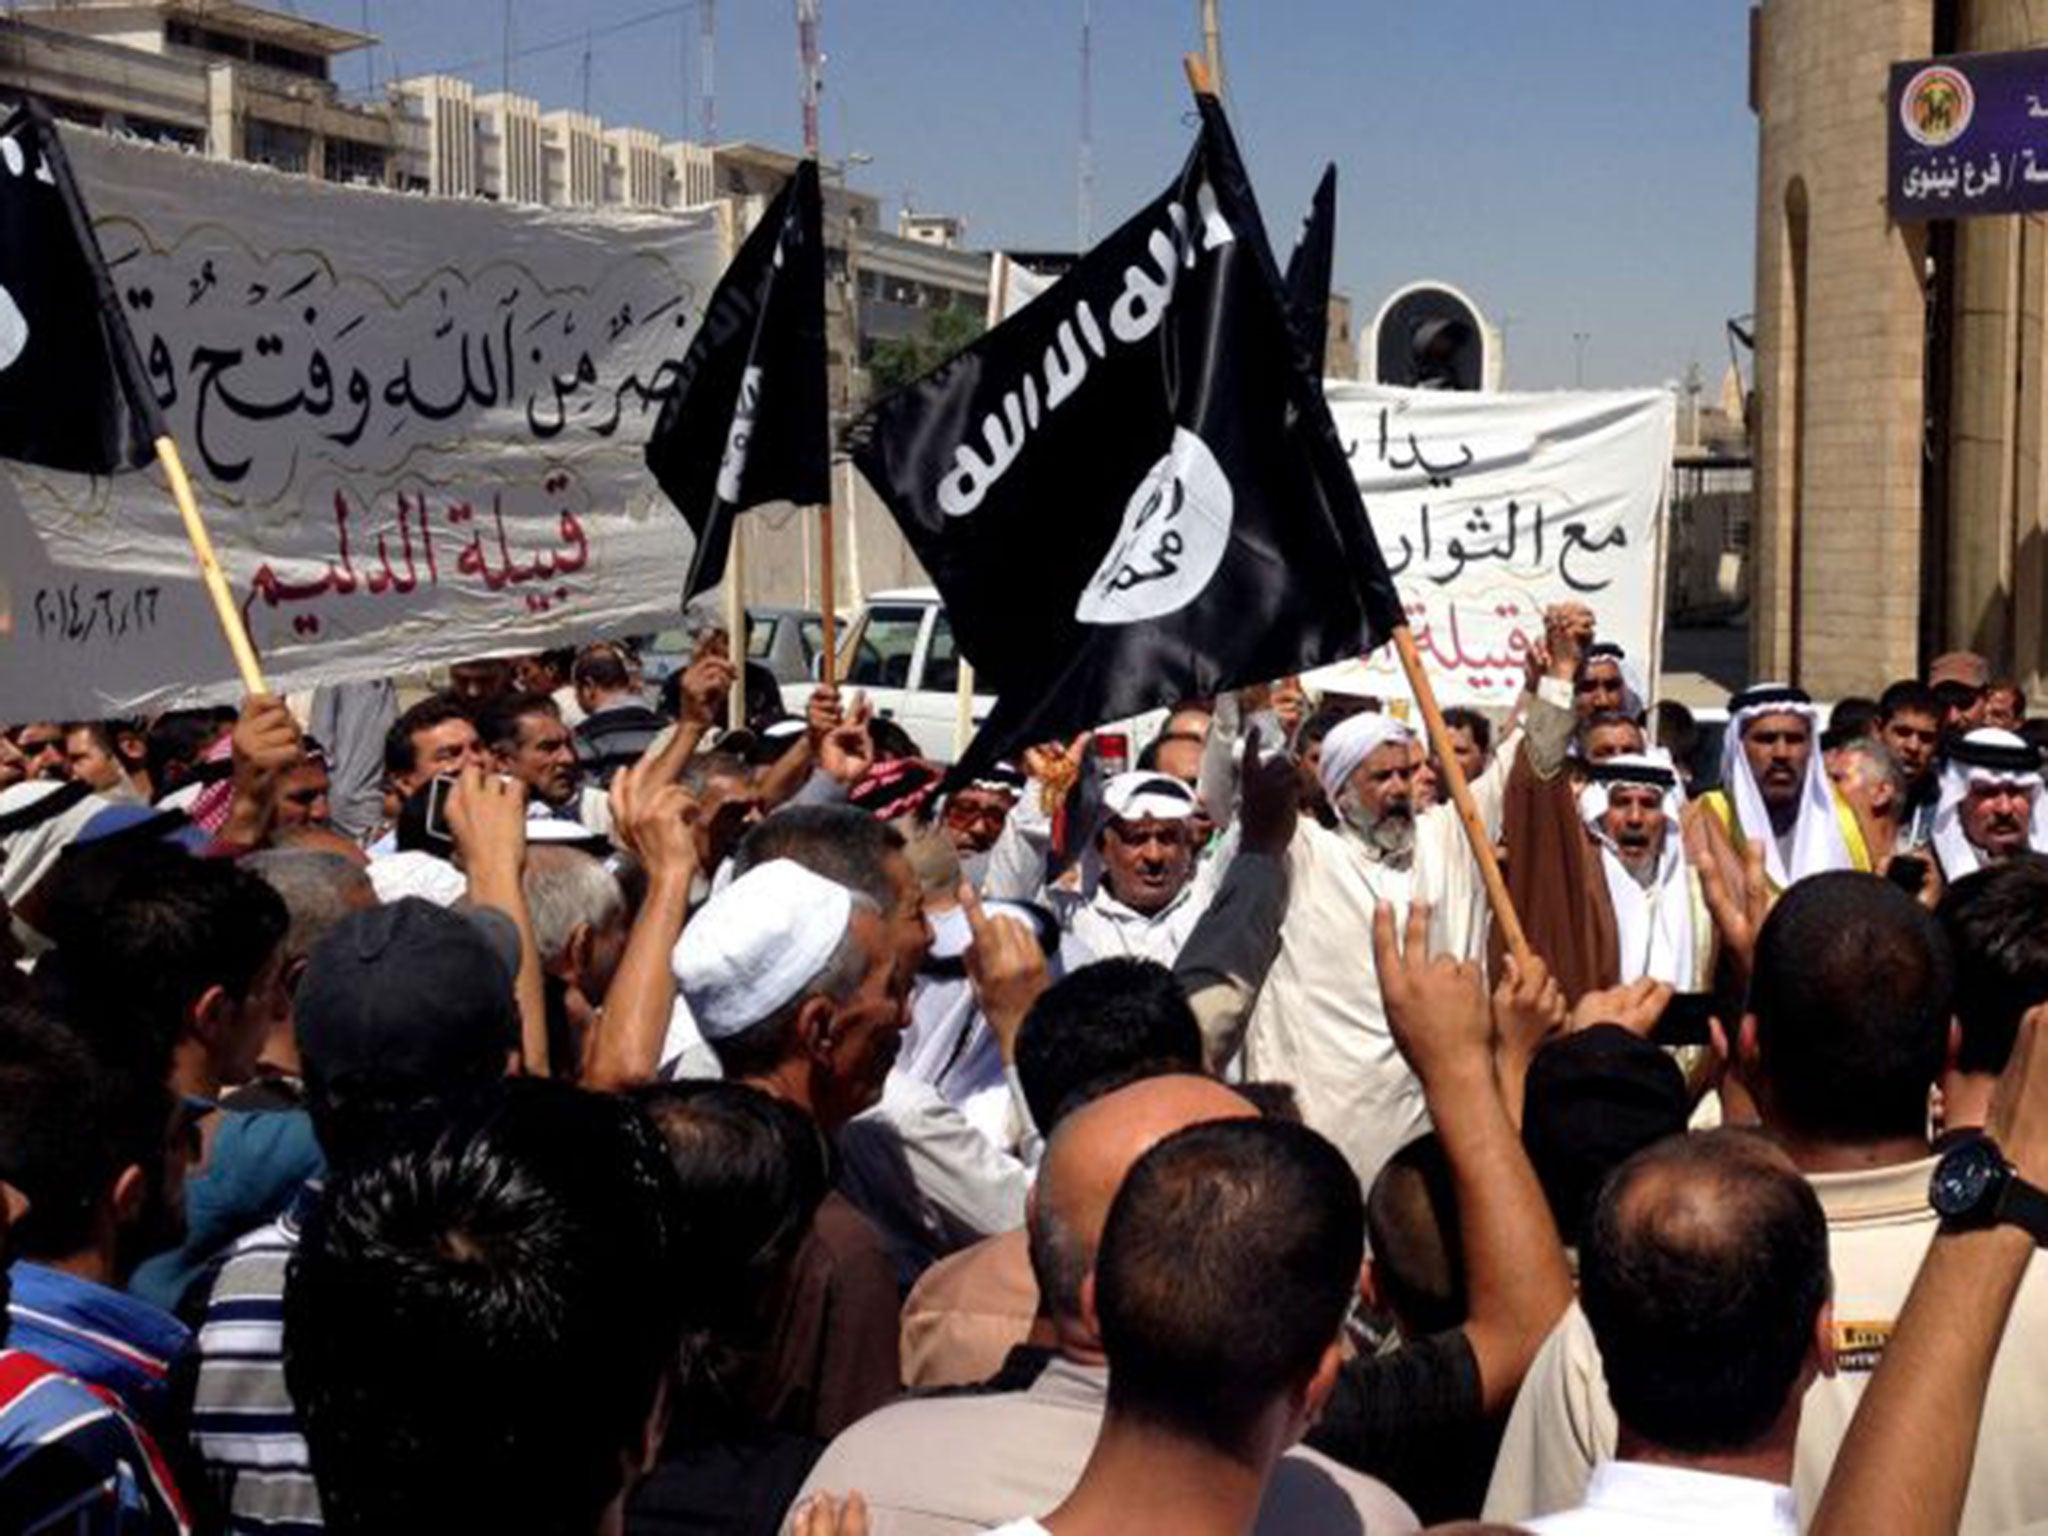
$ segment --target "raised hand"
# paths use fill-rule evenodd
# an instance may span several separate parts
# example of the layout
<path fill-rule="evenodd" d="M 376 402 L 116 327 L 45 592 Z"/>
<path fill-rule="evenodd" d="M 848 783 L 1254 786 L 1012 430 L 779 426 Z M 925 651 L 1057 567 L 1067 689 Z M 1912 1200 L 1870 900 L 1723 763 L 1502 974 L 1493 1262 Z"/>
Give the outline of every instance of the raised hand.
<path fill-rule="evenodd" d="M 1005 1062 L 1012 1058 L 1017 1034 L 1032 1005 L 1050 984 L 1049 968 L 1036 936 L 1025 923 L 1001 913 L 987 914 L 972 886 L 963 883 L 958 894 L 972 937 L 962 959 L 978 1002 L 998 1042 Z"/>
<path fill-rule="evenodd" d="M 1376 905 L 1373 922 L 1373 952 L 1387 1021 L 1396 1046 L 1424 1084 L 1462 1070 L 1492 1071 L 1493 1016 L 1482 973 L 1478 965 L 1428 953 L 1429 904 L 1418 901 L 1410 905 L 1403 942 L 1397 942 L 1394 909 L 1386 903 Z"/>

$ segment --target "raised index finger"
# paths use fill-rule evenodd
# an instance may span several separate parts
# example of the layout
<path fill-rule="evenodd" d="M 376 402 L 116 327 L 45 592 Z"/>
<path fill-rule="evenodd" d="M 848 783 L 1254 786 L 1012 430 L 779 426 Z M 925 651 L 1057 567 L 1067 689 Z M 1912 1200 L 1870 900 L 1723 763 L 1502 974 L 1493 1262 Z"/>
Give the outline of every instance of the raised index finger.
<path fill-rule="evenodd" d="M 1379 902 L 1375 904 L 1372 921 L 1372 948 L 1376 970 L 1380 978 L 1382 992 L 1386 991 L 1390 980 L 1399 972 L 1403 957 L 1397 943 L 1393 908 L 1387 902 Z"/>

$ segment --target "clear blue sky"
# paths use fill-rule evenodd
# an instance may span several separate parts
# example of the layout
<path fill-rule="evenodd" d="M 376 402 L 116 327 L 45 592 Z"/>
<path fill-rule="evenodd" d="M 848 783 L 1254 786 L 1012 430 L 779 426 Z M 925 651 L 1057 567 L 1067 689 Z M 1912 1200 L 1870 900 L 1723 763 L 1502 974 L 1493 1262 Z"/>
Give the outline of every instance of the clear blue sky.
<path fill-rule="evenodd" d="M 1582 331 L 1588 385 L 1659 384 L 1697 360 L 1711 391 L 1728 362 L 1723 321 L 1751 309 L 1755 126 L 1745 103 L 1747 7 L 1738 0 L 1435 0 L 1222 0 L 1229 105 L 1282 256 L 1325 159 L 1341 167 L 1337 281 L 1362 321 L 1400 283 L 1427 276 L 1459 282 L 1509 331 L 1510 383 L 1522 388 L 1571 384 Z M 1076 237 L 1080 0 L 824 0 L 824 152 L 873 155 L 854 181 L 885 200 L 964 215 L 976 246 L 1071 247 Z M 605 120 L 695 136 L 697 13 L 651 0 L 512 0 L 512 86 L 551 107 L 581 104 L 585 29 L 591 30 L 590 108 Z M 1095 225 L 1098 235 L 1163 186 L 1184 153 L 1190 129 L 1178 54 L 1199 45 L 1196 0 L 1094 0 Z M 297 0 L 300 13 L 378 33 L 377 79 L 453 66 L 486 90 L 500 83 L 505 0 Z M 720 136 L 794 145 L 799 136 L 792 0 L 722 0 L 716 68 Z M 338 64 L 346 89 L 365 87 L 364 59 Z"/>

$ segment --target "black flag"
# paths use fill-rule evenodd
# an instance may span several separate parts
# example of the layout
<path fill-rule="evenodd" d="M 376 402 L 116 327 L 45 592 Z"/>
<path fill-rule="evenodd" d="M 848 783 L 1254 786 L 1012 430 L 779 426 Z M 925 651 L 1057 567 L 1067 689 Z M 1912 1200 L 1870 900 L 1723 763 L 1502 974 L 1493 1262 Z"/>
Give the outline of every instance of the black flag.
<path fill-rule="evenodd" d="M 1332 280 L 1335 228 L 1336 166 L 1328 164 L 1313 197 L 1310 210 L 1290 259 L 1285 278 L 1289 309 L 1311 357 L 1311 378 L 1322 379 L 1327 355 L 1329 298 Z"/>
<path fill-rule="evenodd" d="M 0 124 L 0 457 L 78 473 L 105 474 L 150 460 L 150 439 L 163 430 L 154 399 L 144 387 L 138 357 L 55 127 L 41 103 L 31 100 Z"/>
<path fill-rule="evenodd" d="M 999 701 L 961 767 L 1148 709 L 1355 656 L 1380 644 L 1403 615 L 1326 404 L 1289 311 L 1252 191 L 1219 106 L 1203 97 L 1201 138 L 1175 183 L 1029 305 L 926 378 L 878 404 L 858 435 L 854 459 L 885 500 L 944 597 L 959 645 Z"/>
<path fill-rule="evenodd" d="M 767 501 L 821 504 L 830 497 L 821 195 L 816 161 L 804 160 L 745 241 L 717 288 L 645 450 L 649 468 L 696 535 L 696 547 L 683 595 L 685 601 L 717 585 L 724 573 L 734 514 Z"/>

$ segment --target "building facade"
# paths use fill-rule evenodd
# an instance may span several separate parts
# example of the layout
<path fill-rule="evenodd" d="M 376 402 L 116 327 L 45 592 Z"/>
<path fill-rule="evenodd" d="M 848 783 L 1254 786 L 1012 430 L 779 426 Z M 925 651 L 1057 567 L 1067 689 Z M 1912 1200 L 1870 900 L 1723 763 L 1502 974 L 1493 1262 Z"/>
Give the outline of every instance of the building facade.
<path fill-rule="evenodd" d="M 1756 502 L 1751 647 L 1753 672 L 1797 681 L 1821 696 L 1868 693 L 1950 648 L 1975 649 L 2025 684 L 2036 706 L 2048 702 L 2047 490 L 2040 467 L 2048 446 L 2048 392 L 2041 368 L 2048 335 L 2048 223 L 2033 215 L 1898 225 L 1886 215 L 1887 85 L 1891 63 L 1945 53 L 2048 45 L 2048 18 L 2013 0 L 1765 0 L 1752 15 L 1752 104 L 1760 121 L 1756 248 Z"/>

